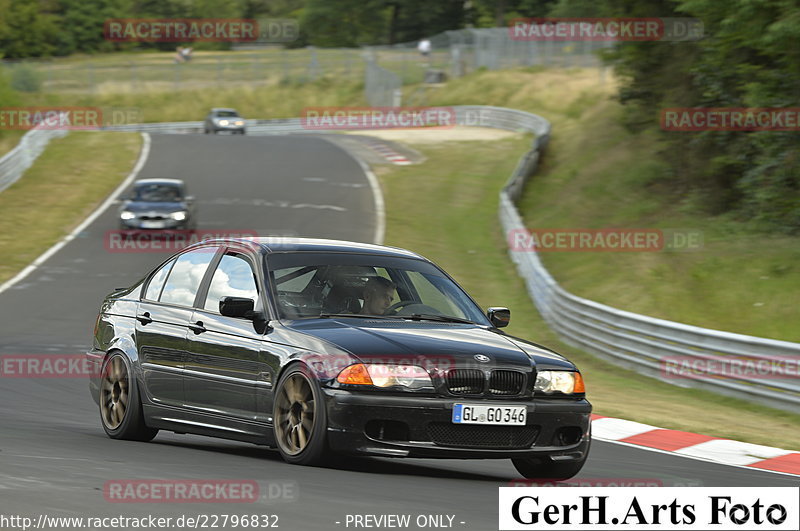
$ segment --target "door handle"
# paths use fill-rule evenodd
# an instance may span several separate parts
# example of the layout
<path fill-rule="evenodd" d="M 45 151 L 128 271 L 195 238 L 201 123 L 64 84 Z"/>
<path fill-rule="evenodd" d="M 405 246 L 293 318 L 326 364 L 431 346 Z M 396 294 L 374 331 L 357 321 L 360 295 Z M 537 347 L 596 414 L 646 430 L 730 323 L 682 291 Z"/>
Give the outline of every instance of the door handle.
<path fill-rule="evenodd" d="M 153 322 L 153 320 L 150 316 L 150 312 L 144 312 L 143 314 L 136 317 L 136 318 L 142 325 L 146 325 Z"/>
<path fill-rule="evenodd" d="M 197 322 L 193 324 L 189 324 L 188 327 L 190 329 L 196 334 L 200 334 L 207 331 L 207 330 L 204 326 L 202 321 L 197 321 Z"/>

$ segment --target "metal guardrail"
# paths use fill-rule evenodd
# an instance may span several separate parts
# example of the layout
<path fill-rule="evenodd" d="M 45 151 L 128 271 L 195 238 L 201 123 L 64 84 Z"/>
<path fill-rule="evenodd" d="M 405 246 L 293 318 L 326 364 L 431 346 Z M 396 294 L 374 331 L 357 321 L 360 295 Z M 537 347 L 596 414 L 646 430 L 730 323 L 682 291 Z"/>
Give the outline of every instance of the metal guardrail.
<path fill-rule="evenodd" d="M 68 131 L 36 128 L 29 131 L 22 137 L 17 145 L 0 159 L 0 193 L 18 180 L 42 152 L 51 139 L 65 136 Z"/>
<path fill-rule="evenodd" d="M 795 376 L 782 379 L 761 379 L 713 372 L 704 379 L 667 377 L 665 362 L 677 357 L 705 362 L 729 362 L 740 357 L 766 362 L 790 360 L 796 365 L 800 360 L 800 344 L 708 329 L 627 312 L 573 295 L 561 287 L 545 268 L 536 252 L 509 248 L 509 252 L 526 284 L 529 293 L 546 322 L 565 342 L 638 372 L 682 387 L 697 387 L 759 402 L 781 409 L 796 411 L 800 403 L 800 379 Z M 500 194 L 499 218 L 506 235 L 526 228 L 515 206 L 527 180 L 537 171 L 539 159 L 550 138 L 551 125 L 545 118 L 526 112 L 489 106 L 459 106 L 455 108 L 457 123 L 533 133 L 535 137 L 531 148 L 521 159 Z M 49 138 L 65 135 L 65 131 L 30 131 L 16 149 L 0 160 L 0 191 L 12 172 L 15 180 L 41 151 Z M 265 120 L 247 120 L 248 134 L 263 135 L 312 132 L 316 134 L 324 131 L 305 129 L 299 118 Z M 203 132 L 203 121 L 166 123 L 136 124 L 111 127 L 105 130 L 179 134 Z"/>
<path fill-rule="evenodd" d="M 509 253 L 526 283 L 528 291 L 546 322 L 565 342 L 617 364 L 681 387 L 697 387 L 732 396 L 749 399 L 777 408 L 796 412 L 800 406 L 800 379 L 796 374 L 800 356 L 800 343 L 762 338 L 703 328 L 628 312 L 582 298 L 568 292 L 558 284 L 545 268 L 536 252 L 509 248 Z M 521 129 L 534 133 L 536 138 L 530 151 L 523 156 L 500 194 L 499 217 L 505 234 L 525 229 L 523 221 L 515 206 L 527 179 L 535 173 L 539 159 L 549 140 L 551 128 L 547 120 L 534 114 L 506 109 L 475 106 L 458 108 L 458 115 L 481 113 L 480 125 L 505 129 Z M 738 358 L 765 364 L 787 362 L 795 371 L 783 378 L 756 379 L 745 369 L 734 375 L 730 369 Z M 702 362 L 708 373 L 697 378 L 669 376 L 667 363 L 675 358 Z"/>
<path fill-rule="evenodd" d="M 192 121 L 190 122 L 172 122 L 131 124 L 103 127 L 102 131 L 160 133 L 171 134 L 192 134 L 204 132 L 204 121 Z M 269 135 L 313 132 L 303 126 L 300 118 L 288 118 L 286 119 L 253 119 L 245 120 L 247 134 L 254 135 Z M 312 131 L 316 133 L 325 131 Z"/>

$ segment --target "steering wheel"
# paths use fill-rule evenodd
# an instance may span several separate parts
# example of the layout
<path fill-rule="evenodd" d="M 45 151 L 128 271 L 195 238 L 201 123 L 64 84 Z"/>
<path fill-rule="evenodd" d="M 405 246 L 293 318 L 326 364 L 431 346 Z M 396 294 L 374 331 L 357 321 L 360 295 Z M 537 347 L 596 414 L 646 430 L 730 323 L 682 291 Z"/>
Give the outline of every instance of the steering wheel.
<path fill-rule="evenodd" d="M 401 300 L 389 306 L 384 312 L 384 315 L 390 315 L 393 311 L 395 315 L 398 309 L 413 304 L 417 304 L 417 301 L 411 300 Z"/>
<path fill-rule="evenodd" d="M 414 300 L 401 300 L 387 308 L 384 313 L 384 315 L 401 315 L 398 310 L 404 308 L 414 306 L 418 307 L 414 313 L 426 313 L 439 314 L 439 311 L 429 306 Z"/>

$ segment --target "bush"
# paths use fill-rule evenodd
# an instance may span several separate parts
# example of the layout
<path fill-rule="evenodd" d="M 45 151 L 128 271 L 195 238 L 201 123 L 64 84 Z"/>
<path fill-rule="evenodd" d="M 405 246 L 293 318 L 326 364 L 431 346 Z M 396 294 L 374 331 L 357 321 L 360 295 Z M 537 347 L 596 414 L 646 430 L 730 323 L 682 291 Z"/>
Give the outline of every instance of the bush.
<path fill-rule="evenodd" d="M 16 65 L 12 70 L 11 79 L 11 87 L 16 90 L 22 92 L 37 92 L 40 90 L 42 82 L 40 74 L 31 65 L 25 64 Z"/>

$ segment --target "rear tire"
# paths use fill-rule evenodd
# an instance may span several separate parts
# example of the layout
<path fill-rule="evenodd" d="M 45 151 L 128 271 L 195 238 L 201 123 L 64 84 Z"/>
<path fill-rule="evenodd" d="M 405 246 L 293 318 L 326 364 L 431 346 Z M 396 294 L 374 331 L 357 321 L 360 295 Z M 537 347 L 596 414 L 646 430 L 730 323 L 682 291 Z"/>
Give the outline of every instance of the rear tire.
<path fill-rule="evenodd" d="M 324 397 L 318 381 L 304 365 L 296 364 L 286 370 L 280 379 L 276 388 L 273 412 L 273 427 L 275 440 L 282 458 L 288 463 L 301 465 L 316 466 L 326 464 L 331 453 L 327 440 L 327 417 Z"/>
<path fill-rule="evenodd" d="M 136 380 L 132 373 L 129 359 L 122 353 L 118 351 L 108 356 L 102 365 L 99 394 L 101 422 L 104 430 L 110 438 L 123 440 L 150 441 L 155 437 L 159 430 L 155 428 L 150 428 L 145 424 L 144 417 Z"/>

